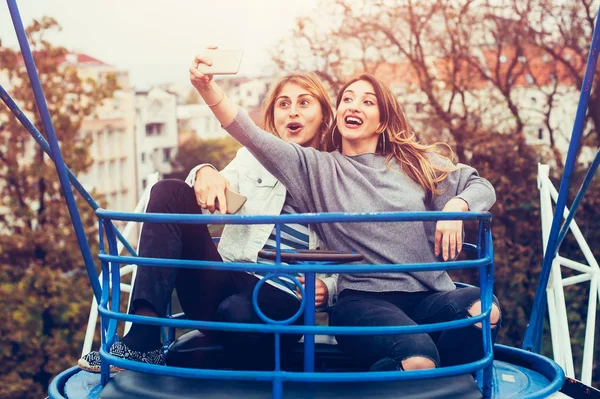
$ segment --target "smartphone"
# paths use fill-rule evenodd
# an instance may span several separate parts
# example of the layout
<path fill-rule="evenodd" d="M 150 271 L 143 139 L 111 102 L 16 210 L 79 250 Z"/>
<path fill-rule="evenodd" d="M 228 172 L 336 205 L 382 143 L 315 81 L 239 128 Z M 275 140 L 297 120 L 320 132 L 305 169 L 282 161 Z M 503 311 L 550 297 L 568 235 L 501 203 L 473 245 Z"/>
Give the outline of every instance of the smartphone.
<path fill-rule="evenodd" d="M 228 49 L 217 49 L 213 50 L 205 50 L 201 55 L 211 60 L 212 65 L 210 66 L 203 64 L 198 64 L 198 70 L 204 74 L 219 75 L 230 75 L 237 74 L 240 66 L 243 53 L 243 49 L 236 49 L 232 50 Z"/>
<path fill-rule="evenodd" d="M 242 207 L 248 198 L 238 193 L 228 189 L 225 189 L 225 197 L 227 205 L 227 214 L 234 214 L 238 212 Z M 215 199 L 215 206 L 217 209 L 219 208 L 218 199 Z"/>

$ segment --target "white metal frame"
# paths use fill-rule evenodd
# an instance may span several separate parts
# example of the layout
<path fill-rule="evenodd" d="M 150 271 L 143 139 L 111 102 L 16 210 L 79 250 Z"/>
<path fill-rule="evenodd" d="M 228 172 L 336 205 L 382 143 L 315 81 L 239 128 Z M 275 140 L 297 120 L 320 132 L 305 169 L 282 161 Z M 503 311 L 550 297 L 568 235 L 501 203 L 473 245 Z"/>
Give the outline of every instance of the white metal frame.
<path fill-rule="evenodd" d="M 594 351 L 595 326 L 597 306 L 600 290 L 599 281 L 600 267 L 574 219 L 569 227 L 586 260 L 587 264 L 575 261 L 562 256 L 558 252 L 552 263 L 551 274 L 547 289 L 547 298 L 554 360 L 563 368 L 567 377 L 578 379 L 587 385 L 591 386 Z M 589 282 L 590 286 L 583 355 L 582 370 L 580 378 L 575 376 L 567 313 L 567 306 L 565 302 L 564 287 L 571 285 Z M 548 243 L 553 216 L 553 204 L 557 201 L 558 193 L 549 178 L 549 165 L 538 164 L 538 187 L 540 191 L 541 219 L 544 253 Z M 580 274 L 566 278 L 562 278 L 561 267 L 566 267 Z M 570 211 L 566 207 L 562 218 L 566 219 Z"/>
<path fill-rule="evenodd" d="M 97 323 L 98 319 L 98 306 L 94 297 L 92 300 L 82 352 L 82 357 L 91 351 Z M 146 208 L 152 186 L 159 180 L 159 174 L 156 172 L 149 175 L 147 179 L 148 184 L 141 196 L 141 197 L 133 212 L 136 213 L 144 213 Z M 132 273 L 131 284 L 120 283 L 120 292 L 129 294 L 128 305 L 128 309 L 131 304 L 131 294 L 136 276 L 137 270 L 137 265 L 123 265 L 120 269 L 120 276 L 122 277 Z M 125 227 L 121 235 L 128 241 L 136 231 L 137 222 L 128 222 Z M 125 335 L 131 326 L 131 322 L 125 322 L 124 333 Z M 121 253 L 124 247 L 122 243 L 118 241 L 118 253 Z M 102 272 L 99 276 L 100 283 L 102 286 Z"/>

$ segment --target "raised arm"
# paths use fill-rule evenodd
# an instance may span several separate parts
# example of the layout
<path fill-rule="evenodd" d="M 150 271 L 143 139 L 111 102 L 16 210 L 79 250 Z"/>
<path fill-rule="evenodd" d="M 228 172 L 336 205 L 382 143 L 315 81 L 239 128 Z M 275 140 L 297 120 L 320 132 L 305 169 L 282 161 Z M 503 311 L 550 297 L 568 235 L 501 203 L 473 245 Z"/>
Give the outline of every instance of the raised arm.
<path fill-rule="evenodd" d="M 311 180 L 316 180 L 315 176 L 311 176 L 311 166 L 319 164 L 318 160 L 322 154 L 311 148 L 306 148 L 278 139 L 273 135 L 260 129 L 249 117 L 246 112 L 238 108 L 212 79 L 212 75 L 206 75 L 197 70 L 200 63 L 210 65 L 210 60 L 201 56 L 196 56 L 190 69 L 190 80 L 218 120 L 233 137 L 250 151 L 263 166 L 280 181 L 284 184 L 296 201 L 301 210 L 308 211 L 314 211 L 311 199 Z"/>

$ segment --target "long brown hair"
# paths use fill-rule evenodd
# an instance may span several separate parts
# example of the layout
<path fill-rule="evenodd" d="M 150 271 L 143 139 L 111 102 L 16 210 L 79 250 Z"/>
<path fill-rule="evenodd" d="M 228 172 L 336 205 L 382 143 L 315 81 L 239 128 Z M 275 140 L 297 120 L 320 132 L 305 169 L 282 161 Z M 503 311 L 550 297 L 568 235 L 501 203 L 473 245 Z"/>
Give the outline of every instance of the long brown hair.
<path fill-rule="evenodd" d="M 268 93 L 263 104 L 262 121 L 265 130 L 270 132 L 279 137 L 280 137 L 276 130 L 274 120 L 274 109 L 276 100 L 282 89 L 287 83 L 295 84 L 304 88 L 319 101 L 321 108 L 323 117 L 323 121 L 321 125 L 321 136 L 319 142 L 319 150 L 325 150 L 325 141 L 329 136 L 334 124 L 334 114 L 330 102 L 329 96 L 320 79 L 313 73 L 293 73 L 280 78 L 273 84 Z"/>
<path fill-rule="evenodd" d="M 345 91 L 352 84 L 358 81 L 366 81 L 373 86 L 377 100 L 380 117 L 380 123 L 378 127 L 380 134 L 377 145 L 377 152 L 385 156 L 389 167 L 389 163 L 393 157 L 404 172 L 424 189 L 428 200 L 443 192 L 437 186 L 447 178 L 449 172 L 457 168 L 453 163 L 454 154 L 450 146 L 444 143 L 436 143 L 432 145 L 421 144 L 416 140 L 414 132 L 408 123 L 403 110 L 391 89 L 385 84 L 369 74 L 362 74 L 344 85 L 339 92 L 336 103 L 336 109 L 340 105 Z M 338 148 L 341 152 L 341 136 L 336 124 L 333 129 L 327 144 L 329 149 Z M 444 156 L 444 151 L 450 156 Z"/>

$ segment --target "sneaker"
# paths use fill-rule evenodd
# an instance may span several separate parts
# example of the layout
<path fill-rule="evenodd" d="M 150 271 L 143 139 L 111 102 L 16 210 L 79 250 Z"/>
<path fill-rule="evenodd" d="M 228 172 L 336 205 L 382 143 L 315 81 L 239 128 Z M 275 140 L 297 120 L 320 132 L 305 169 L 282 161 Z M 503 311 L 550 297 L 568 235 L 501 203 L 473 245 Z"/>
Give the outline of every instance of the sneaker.
<path fill-rule="evenodd" d="M 158 365 L 164 365 L 166 364 L 162 347 L 151 351 L 146 352 L 134 351 L 130 349 L 121 341 L 116 341 L 110 348 L 109 352 L 114 356 L 129 360 L 137 361 L 142 363 Z M 78 360 L 78 366 L 83 370 L 96 373 L 100 373 L 101 359 L 98 351 L 94 351 L 85 355 Z M 110 373 L 124 371 L 124 369 L 111 364 L 110 369 Z"/>

